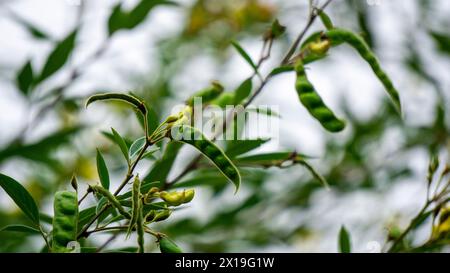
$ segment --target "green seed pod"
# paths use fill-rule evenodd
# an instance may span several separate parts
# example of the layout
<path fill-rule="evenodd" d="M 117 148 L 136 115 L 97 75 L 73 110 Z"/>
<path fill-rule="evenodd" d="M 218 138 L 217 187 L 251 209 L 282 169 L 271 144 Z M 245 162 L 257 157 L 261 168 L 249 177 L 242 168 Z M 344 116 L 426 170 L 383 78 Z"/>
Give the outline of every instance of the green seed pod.
<path fill-rule="evenodd" d="M 172 240 L 165 236 L 159 240 L 159 244 L 161 253 L 183 253 L 183 252 Z"/>
<path fill-rule="evenodd" d="M 131 219 L 130 219 L 128 228 L 127 233 L 127 238 L 128 238 L 132 231 L 138 220 L 139 212 L 142 208 L 141 199 L 140 201 L 141 196 L 140 191 L 140 187 L 141 183 L 138 175 L 136 175 L 132 187 L 132 208 Z"/>
<path fill-rule="evenodd" d="M 328 38 L 333 46 L 337 46 L 343 43 L 346 43 L 353 47 L 359 54 L 371 67 L 373 71 L 378 78 L 384 86 L 388 94 L 392 100 L 398 112 L 401 113 L 401 104 L 399 94 L 397 90 L 394 86 L 391 80 L 382 68 L 378 60 L 375 55 L 367 44 L 361 36 L 350 31 L 343 29 L 339 29 L 335 28 L 326 32 L 325 36 Z"/>
<path fill-rule="evenodd" d="M 172 206 L 178 206 L 182 204 L 184 199 L 184 194 L 181 192 L 170 192 L 162 191 L 160 194 L 160 198 L 165 201 L 167 205 Z"/>
<path fill-rule="evenodd" d="M 153 220 L 153 222 L 157 222 L 165 220 L 171 215 L 172 211 L 167 209 L 161 211 L 156 214 Z"/>
<path fill-rule="evenodd" d="M 345 127 L 345 122 L 335 116 L 335 115 L 325 104 L 313 86 L 308 79 L 302 62 L 300 60 L 295 67 L 297 75 L 297 79 L 295 85 L 300 101 L 314 118 L 319 121 L 324 128 L 331 132 L 338 132 L 342 131 Z"/>
<path fill-rule="evenodd" d="M 327 53 L 331 46 L 331 44 L 329 40 L 324 40 L 322 41 L 309 43 L 309 49 L 310 49 L 312 53 L 319 55 L 323 55 Z"/>
<path fill-rule="evenodd" d="M 240 185 L 241 179 L 239 172 L 237 168 L 233 163 L 219 147 L 205 137 L 201 132 L 194 128 L 189 126 L 183 126 L 179 128 L 178 132 L 182 134 L 181 136 L 191 136 L 195 135 L 196 137 L 194 140 L 192 137 L 189 139 L 178 139 L 176 140 L 193 146 L 205 155 L 219 170 L 222 174 L 226 177 L 234 184 L 236 188 L 236 193 L 238 190 Z"/>
<path fill-rule="evenodd" d="M 144 246 L 145 242 L 144 237 L 144 225 L 143 210 L 141 209 L 139 209 L 137 218 L 136 229 L 137 233 L 138 253 L 144 253 Z"/>
<path fill-rule="evenodd" d="M 224 87 L 217 81 L 213 81 L 210 87 L 207 88 L 203 90 L 197 92 L 189 98 L 186 102 L 187 106 L 193 106 L 195 97 L 196 98 L 201 98 L 203 104 L 209 103 L 221 95 L 224 90 Z"/>
<path fill-rule="evenodd" d="M 113 207 L 117 209 L 121 215 L 123 215 L 126 219 L 130 219 L 131 217 L 130 213 L 126 211 L 114 195 L 106 189 L 104 188 L 100 185 L 95 185 L 90 187 L 97 193 L 105 197 Z"/>
<path fill-rule="evenodd" d="M 194 189 L 188 189 L 190 190 L 186 190 L 182 193 L 184 193 L 184 197 L 182 202 L 184 203 L 188 203 L 192 201 L 194 197 L 195 193 Z"/>
<path fill-rule="evenodd" d="M 78 200 L 76 192 L 60 191 L 55 194 L 54 199 L 54 206 L 53 229 L 52 234 L 53 238 L 52 243 L 52 251 L 59 253 L 69 252 L 70 251 L 67 247 L 69 242 L 76 241 L 77 237 L 78 209 Z"/>

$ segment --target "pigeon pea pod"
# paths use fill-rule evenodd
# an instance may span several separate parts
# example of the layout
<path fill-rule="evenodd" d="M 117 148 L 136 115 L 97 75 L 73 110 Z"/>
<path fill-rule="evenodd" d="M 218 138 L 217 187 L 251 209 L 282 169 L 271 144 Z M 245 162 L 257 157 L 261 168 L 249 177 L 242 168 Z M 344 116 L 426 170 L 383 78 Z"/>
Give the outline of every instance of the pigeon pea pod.
<path fill-rule="evenodd" d="M 180 247 L 175 244 L 171 239 L 165 236 L 159 240 L 159 244 L 161 253 L 181 253 L 183 252 Z"/>
<path fill-rule="evenodd" d="M 97 186 L 91 186 L 92 189 L 96 192 L 105 197 L 113 207 L 117 209 L 121 215 L 123 215 L 125 218 L 130 219 L 131 217 L 130 213 L 126 211 L 114 195 L 106 189 L 99 185 L 95 185 Z"/>
<path fill-rule="evenodd" d="M 337 46 L 346 43 L 355 49 L 359 54 L 371 67 L 373 71 L 378 78 L 384 86 L 388 94 L 392 100 L 398 112 L 401 113 L 401 105 L 399 93 L 393 84 L 391 80 L 381 66 L 379 61 L 375 55 L 361 36 L 348 30 L 336 28 L 325 32 L 325 37 L 330 40 L 332 46 Z"/>
<path fill-rule="evenodd" d="M 54 215 L 53 220 L 52 243 L 52 251 L 58 253 L 71 252 L 67 247 L 70 242 L 76 241 L 77 235 L 78 211 L 78 200 L 76 192 L 64 191 L 60 191 L 55 194 L 54 199 Z"/>
<path fill-rule="evenodd" d="M 300 61 L 296 64 L 295 68 L 297 76 L 295 87 L 296 87 L 297 93 L 301 102 L 313 117 L 320 122 L 322 126 L 326 129 L 331 132 L 338 132 L 342 131 L 345 127 L 345 122 L 342 120 L 336 117 L 334 113 L 327 107 L 319 95 L 316 91 L 314 87 L 308 79 L 302 62 Z"/>
<path fill-rule="evenodd" d="M 235 192 L 237 192 L 239 188 L 241 181 L 241 177 L 239 172 L 237 168 L 224 152 L 215 144 L 211 141 L 206 138 L 201 132 L 194 128 L 186 125 L 182 126 L 175 127 L 171 130 L 171 134 L 170 136 L 173 140 L 188 144 L 193 146 L 209 159 L 219 170 L 223 175 L 235 185 Z"/>

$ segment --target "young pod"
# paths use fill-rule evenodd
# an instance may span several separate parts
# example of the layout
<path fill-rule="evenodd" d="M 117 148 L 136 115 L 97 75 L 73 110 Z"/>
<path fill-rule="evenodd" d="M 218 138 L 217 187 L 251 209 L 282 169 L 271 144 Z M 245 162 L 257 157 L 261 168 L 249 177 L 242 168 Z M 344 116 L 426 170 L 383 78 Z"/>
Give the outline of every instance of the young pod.
<path fill-rule="evenodd" d="M 55 194 L 54 199 L 54 210 L 52 238 L 52 251 L 57 253 L 70 251 L 67 247 L 70 242 L 76 241 L 77 237 L 78 209 L 78 200 L 76 192 L 60 191 Z"/>
<path fill-rule="evenodd" d="M 334 113 L 328 108 L 319 95 L 316 91 L 314 87 L 308 79 L 302 62 L 299 60 L 295 66 L 297 77 L 295 87 L 298 95 L 301 102 L 312 116 L 321 123 L 324 128 L 331 132 L 338 132 L 342 131 L 345 127 L 345 122 L 342 120 L 336 117 Z"/>
<path fill-rule="evenodd" d="M 380 81 L 384 86 L 388 94 L 392 100 L 398 112 L 401 113 L 401 104 L 398 90 L 394 86 L 391 80 L 382 68 L 377 58 L 370 48 L 361 36 L 348 30 L 335 28 L 330 30 L 325 33 L 325 37 L 328 38 L 333 46 L 337 46 L 343 43 L 346 43 L 355 49 L 364 60 L 369 64 L 373 71 Z"/>

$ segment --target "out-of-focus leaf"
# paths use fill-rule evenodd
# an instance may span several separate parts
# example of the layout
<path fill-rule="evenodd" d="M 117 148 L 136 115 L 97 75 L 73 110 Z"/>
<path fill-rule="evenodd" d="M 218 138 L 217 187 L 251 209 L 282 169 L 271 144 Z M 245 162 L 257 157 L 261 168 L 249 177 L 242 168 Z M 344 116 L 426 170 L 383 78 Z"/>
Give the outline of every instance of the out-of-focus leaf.
<path fill-rule="evenodd" d="M 256 73 L 258 69 L 256 65 L 253 61 L 251 57 L 248 54 L 241 46 L 238 42 L 234 41 L 231 42 L 231 43 L 233 46 L 244 59 L 253 69 Z"/>
<path fill-rule="evenodd" d="M 127 146 L 125 141 L 119 133 L 113 128 L 111 128 L 113 136 L 113 138 L 115 142 L 119 147 L 127 162 L 129 163 L 130 159 L 129 158 L 128 146 Z"/>
<path fill-rule="evenodd" d="M 249 78 L 242 82 L 240 86 L 236 89 L 234 99 L 234 105 L 238 105 L 239 104 L 243 101 L 251 94 L 252 88 L 252 80 L 253 79 Z"/>
<path fill-rule="evenodd" d="M 97 157 L 96 155 L 97 167 L 98 175 L 100 179 L 100 181 L 102 185 L 105 189 L 109 189 L 110 183 L 109 173 L 107 167 L 107 166 L 103 157 L 99 150 L 97 148 Z"/>
<path fill-rule="evenodd" d="M 116 31 L 124 29 L 132 29 L 144 21 L 151 10 L 155 7 L 159 5 L 175 5 L 175 3 L 171 1 L 161 0 L 142 0 L 130 11 L 123 11 L 121 3 L 114 6 L 113 10 L 108 20 L 108 31 L 110 36 L 114 34 Z"/>
<path fill-rule="evenodd" d="M 61 68 L 62 68 L 69 58 L 75 46 L 75 42 L 78 30 L 76 29 L 70 33 L 67 37 L 58 43 L 56 45 L 52 52 L 50 53 L 42 70 L 42 71 L 36 80 L 36 84 L 40 83 L 52 75 L 56 72 Z"/>
<path fill-rule="evenodd" d="M 146 141 L 146 136 L 139 138 L 133 142 L 134 143 L 130 146 L 129 153 L 129 157 L 132 158 L 136 156 L 140 153 L 142 149 L 145 145 Z"/>
<path fill-rule="evenodd" d="M 12 17 L 14 20 L 25 28 L 26 28 L 30 35 L 32 35 L 34 38 L 42 40 L 51 40 L 50 36 L 44 31 L 33 24 L 32 24 L 15 13 L 11 13 Z"/>
<path fill-rule="evenodd" d="M 270 108 L 269 108 L 258 106 L 254 107 L 249 107 L 245 110 L 248 112 L 255 112 L 259 114 L 263 114 L 269 116 L 277 117 L 280 118 L 281 116 L 280 114 L 274 111 Z"/>
<path fill-rule="evenodd" d="M 166 146 L 164 153 L 161 159 L 157 160 L 152 167 L 150 173 L 142 181 L 159 181 L 163 184 L 167 179 L 167 177 L 172 167 L 178 153 L 182 146 L 182 143 L 176 142 L 169 142 Z"/>
<path fill-rule="evenodd" d="M 340 253 L 351 253 L 351 245 L 350 236 L 344 226 L 342 226 L 339 233 L 339 249 Z"/>
<path fill-rule="evenodd" d="M 181 181 L 175 184 L 172 188 L 187 188 L 201 186 L 212 186 L 219 185 L 217 184 L 223 185 L 227 183 L 227 179 L 221 175 L 217 174 L 210 174 L 198 175 L 192 178 L 189 178 Z"/>
<path fill-rule="evenodd" d="M 29 59 L 24 65 L 17 74 L 16 81 L 17 86 L 21 92 L 25 95 L 29 95 L 28 94 L 33 83 L 33 69 L 31 63 Z"/>
<path fill-rule="evenodd" d="M 78 233 L 83 227 L 83 226 L 87 224 L 92 218 L 95 215 L 96 211 L 96 206 L 92 206 L 90 207 L 80 211 L 79 213 L 78 222 Z"/>
<path fill-rule="evenodd" d="M 0 229 L 0 232 L 8 231 L 13 232 L 17 232 L 33 234 L 40 234 L 40 231 L 37 229 L 26 225 L 14 224 L 13 225 L 9 225 L 4 227 Z"/>
<path fill-rule="evenodd" d="M 13 200 L 16 204 L 25 214 L 32 222 L 38 225 L 40 221 L 39 218 L 39 213 L 38 208 L 33 198 L 23 186 L 18 182 L 12 178 L 3 174 L 0 174 L 0 185 L 5 191 Z"/>
<path fill-rule="evenodd" d="M 228 147 L 227 146 L 226 153 L 227 155 L 232 158 L 242 154 L 246 153 L 255 149 L 268 142 L 271 139 L 256 139 L 254 140 L 242 140 L 232 141 Z"/>
<path fill-rule="evenodd" d="M 443 53 L 450 55 L 450 35 L 435 31 L 429 31 L 430 36 L 432 37 L 436 44 L 438 49 Z"/>
<path fill-rule="evenodd" d="M 272 70 L 269 75 L 272 77 L 280 74 L 288 72 L 292 72 L 294 71 L 294 67 L 292 66 L 280 66 L 282 67 L 278 67 Z"/>

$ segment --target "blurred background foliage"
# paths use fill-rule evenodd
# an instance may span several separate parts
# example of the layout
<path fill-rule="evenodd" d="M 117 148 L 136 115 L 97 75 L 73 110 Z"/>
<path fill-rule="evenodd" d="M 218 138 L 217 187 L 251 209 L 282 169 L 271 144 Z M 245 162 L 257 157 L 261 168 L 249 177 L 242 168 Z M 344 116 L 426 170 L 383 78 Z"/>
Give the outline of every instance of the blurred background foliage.
<path fill-rule="evenodd" d="M 175 212 L 174 218 L 154 228 L 168 234 L 187 250 L 199 252 L 240 251 L 337 251 L 337 237 L 340 226 L 346 224 L 357 250 L 364 251 L 369 236 L 383 245 L 391 227 L 403 229 L 425 199 L 427 159 L 431 155 L 440 155 L 445 165 L 449 143 L 449 120 L 450 22 L 440 9 L 448 1 L 411 1 L 417 17 L 415 23 L 403 29 L 404 39 L 391 48 L 389 42 L 396 34 L 385 35 L 378 25 L 381 11 L 361 0 L 333 2 L 328 11 L 335 23 L 357 30 L 380 56 L 382 63 L 387 60 L 402 70 L 393 79 L 401 79 L 399 89 L 403 98 L 414 95 L 404 87 L 426 88 L 426 97 L 435 97 L 429 121 L 414 125 L 415 115 L 408 115 L 405 121 L 400 118 L 387 100 L 380 100 L 377 111 L 362 115 L 352 107 L 352 97 L 340 95 L 335 104 L 349 121 L 350 129 L 337 136 L 323 132 L 324 150 L 320 157 L 311 161 L 331 185 L 331 192 L 326 190 L 301 166 L 289 169 L 240 167 L 243 175 L 242 191 L 233 197 L 231 187 L 215 169 L 201 168 L 184 177 L 177 187 L 196 187 L 197 195 L 193 205 Z M 29 191 L 46 214 L 51 214 L 52 195 L 56 190 L 68 187 L 71 176 L 75 173 L 81 181 L 98 180 L 95 165 L 95 147 L 99 148 L 105 156 L 111 173 L 119 180 L 126 170 L 117 148 L 99 131 L 114 127 L 131 142 L 141 136 L 142 132 L 133 112 L 119 104 L 106 105 L 100 112 L 85 112 L 84 101 L 88 95 L 100 91 L 132 91 L 150 104 L 152 121 L 162 120 L 174 104 L 182 102 L 195 90 L 204 87 L 212 78 L 182 88 L 189 79 L 189 73 L 213 70 L 216 79 L 225 81 L 228 90 L 247 75 L 226 74 L 230 68 L 229 59 L 237 54 L 230 45 L 231 40 L 244 41 L 246 45 L 259 47 L 262 43 L 262 35 L 276 17 L 288 27 L 288 34 L 279 39 L 272 58 L 276 64 L 305 23 L 308 12 L 308 1 L 216 0 L 192 0 L 173 5 L 164 1 L 116 1 L 107 8 L 109 15 L 103 18 L 104 40 L 89 54 L 74 64 L 81 43 L 90 43 L 80 39 L 80 33 L 91 27 L 84 16 L 91 7 L 90 1 L 81 1 L 71 9 L 75 22 L 72 29 L 60 38 L 26 18 L 12 1 L 0 1 L 1 16 L 27 31 L 30 43 L 45 43 L 52 49 L 37 61 L 32 55 L 18 67 L 1 69 L 2 82 L 12 84 L 29 111 L 30 118 L 25 118 L 16 135 L 12 137 L 1 136 L 1 131 L 9 129 L 0 123 L 0 171 L 18 179 Z M 101 90 L 101 84 L 78 94 L 76 90 L 89 76 L 89 67 L 107 56 L 115 37 L 146 28 L 159 28 L 154 24 L 146 24 L 154 15 L 175 9 L 179 30 L 154 39 L 151 69 L 145 73 L 128 76 L 128 90 L 118 89 Z M 140 171 L 153 178 L 166 179 L 177 174 L 192 154 L 185 150 L 186 155 L 160 154 L 146 160 Z M 345 212 L 351 213 L 359 201 L 346 202 L 347 208 L 338 206 L 344 199 L 359 193 L 378 195 L 377 210 L 387 210 L 383 215 L 372 216 L 373 210 L 362 211 L 365 220 L 345 223 Z M 42 245 L 38 237 L 27 237 L 20 233 L 0 232 L 0 252 L 39 251 Z M 28 223 L 21 212 L 1 192 L 0 227 L 14 223 Z M 388 198 L 415 198 L 411 209 L 400 211 L 388 206 Z M 409 238 L 409 244 L 421 244 L 430 232 L 430 219 Z M 391 195 L 396 184 L 408 186 L 408 180 L 419 181 L 419 192 Z M 87 239 L 84 245 L 100 245 L 106 237 Z M 401 4 L 382 3 L 398 10 L 398 16 L 395 20 L 402 20 Z M 436 59 L 440 59 L 439 74 L 430 69 Z M 0 113 L 6 119 L 15 112 L 0 109 Z M 45 134 L 33 133 L 47 122 Z M 342 69 L 332 61 L 324 63 L 334 69 Z M 192 62 L 206 56 L 208 60 L 204 68 L 202 62 Z M 412 157 L 420 155 L 420 166 L 415 165 Z M 288 146 L 277 150 L 294 152 Z M 155 244 L 149 243 L 148 248 L 155 248 Z M 4 37 L 16 33 L 2 33 Z M 134 239 L 124 244 L 133 245 Z M 116 246 L 125 246 L 119 240 Z M 404 105 L 412 100 L 404 99 Z M 176 164 L 170 171 L 174 159 Z"/>

